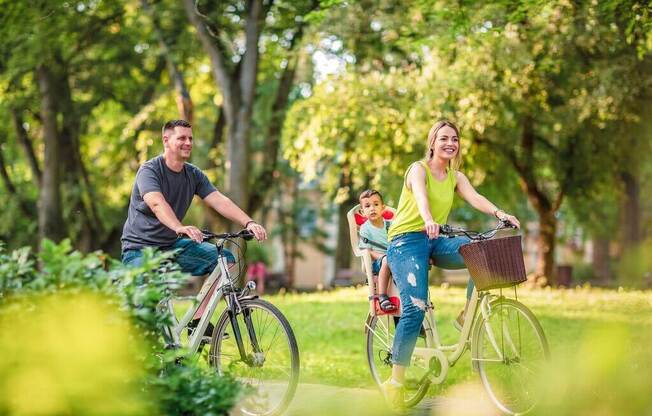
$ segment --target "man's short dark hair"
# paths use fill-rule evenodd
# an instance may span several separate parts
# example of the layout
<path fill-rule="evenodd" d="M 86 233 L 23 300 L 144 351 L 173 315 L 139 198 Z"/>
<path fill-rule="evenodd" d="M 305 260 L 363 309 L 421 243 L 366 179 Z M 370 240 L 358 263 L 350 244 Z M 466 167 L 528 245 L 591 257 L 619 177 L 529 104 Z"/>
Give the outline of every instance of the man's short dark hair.
<path fill-rule="evenodd" d="M 173 120 L 167 121 L 164 125 L 162 129 L 162 135 L 165 135 L 166 130 L 172 130 L 176 127 L 184 127 L 189 128 L 193 127 L 191 125 L 188 121 L 180 119 L 176 119 L 178 120 Z"/>
<path fill-rule="evenodd" d="M 378 196 L 384 205 L 384 201 L 382 196 L 379 191 L 378 191 L 374 189 L 367 189 L 361 193 L 359 197 L 359 201 L 372 197 L 374 195 L 378 195 Z"/>

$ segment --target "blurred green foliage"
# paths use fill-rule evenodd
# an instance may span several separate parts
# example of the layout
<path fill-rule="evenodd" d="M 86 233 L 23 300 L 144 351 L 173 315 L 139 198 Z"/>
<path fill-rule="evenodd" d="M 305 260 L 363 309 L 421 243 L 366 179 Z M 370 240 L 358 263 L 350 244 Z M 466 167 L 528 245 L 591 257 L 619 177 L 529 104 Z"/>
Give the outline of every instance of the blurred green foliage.
<path fill-rule="evenodd" d="M 46 415 L 67 414 L 100 415 L 137 415 L 157 413 L 158 405 L 152 391 L 141 389 L 147 371 L 142 364 L 147 352 L 146 344 L 124 312 L 120 311 L 103 295 L 86 290 L 76 292 L 36 293 L 11 299 L 3 303 L 0 313 L 0 352 L 3 358 L 0 362 L 0 413 L 8 415 Z"/>
<path fill-rule="evenodd" d="M 56 244 L 44 239 L 40 252 L 34 253 L 28 247 L 10 252 L 0 246 L 0 326 L 2 335 L 0 350 L 7 359 L 0 364 L 3 382 L 0 400 L 0 412 L 11 414 L 146 414 L 226 415 L 243 392 L 241 385 L 231 378 L 218 376 L 213 370 L 198 360 L 185 360 L 181 366 L 176 357 L 184 351 L 166 350 L 161 336 L 163 327 L 170 322 L 169 311 L 157 307 L 160 301 L 172 295 L 174 289 L 186 281 L 187 277 L 174 265 L 165 266 L 165 273 L 160 273 L 161 264 L 174 253 L 158 253 L 150 249 L 144 250 L 142 267 L 126 267 L 99 252 L 85 255 L 72 249 L 69 240 Z M 43 387 L 42 394 L 34 397 L 32 388 L 37 385 Z"/>
<path fill-rule="evenodd" d="M 648 415 L 652 413 L 652 402 L 649 393 L 652 389 L 652 382 L 649 377 L 644 376 L 652 366 L 652 355 L 648 350 L 632 347 L 635 340 L 631 334 L 638 329 L 615 325 L 606 325 L 601 328 L 596 328 L 585 335 L 575 349 L 566 355 L 557 355 L 541 379 L 541 384 L 544 391 L 544 397 L 534 414 L 543 415 Z"/>

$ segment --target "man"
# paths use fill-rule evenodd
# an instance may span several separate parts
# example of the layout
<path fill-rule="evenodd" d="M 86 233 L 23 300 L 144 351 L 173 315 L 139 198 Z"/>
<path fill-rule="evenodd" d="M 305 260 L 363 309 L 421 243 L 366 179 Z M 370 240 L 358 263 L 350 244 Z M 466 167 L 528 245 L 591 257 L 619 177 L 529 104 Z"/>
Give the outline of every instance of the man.
<path fill-rule="evenodd" d="M 130 265 L 139 265 L 142 261 L 142 249 L 146 247 L 155 247 L 161 249 L 180 249 L 176 259 L 182 270 L 196 276 L 200 276 L 211 272 L 217 263 L 217 251 L 215 245 L 202 242 L 202 232 L 194 225 L 184 225 L 182 221 L 195 195 L 201 197 L 207 205 L 228 219 L 241 225 L 253 233 L 257 241 L 266 240 L 266 230 L 254 221 L 232 201 L 216 189 L 200 169 L 187 162 L 191 155 L 193 140 L 191 124 L 184 120 L 172 120 L 164 124 L 162 131 L 164 153 L 146 162 L 139 168 L 131 195 L 127 219 L 123 229 L 122 240 L 122 263 Z"/>

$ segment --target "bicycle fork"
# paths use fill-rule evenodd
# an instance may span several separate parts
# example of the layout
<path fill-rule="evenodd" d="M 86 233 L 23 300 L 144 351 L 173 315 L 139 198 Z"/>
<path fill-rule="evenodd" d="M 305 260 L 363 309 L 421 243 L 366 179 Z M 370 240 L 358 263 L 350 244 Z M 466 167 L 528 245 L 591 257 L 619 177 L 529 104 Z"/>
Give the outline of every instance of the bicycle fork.
<path fill-rule="evenodd" d="M 237 345 L 241 360 L 249 365 L 260 367 L 264 362 L 264 355 L 259 345 L 251 317 L 251 311 L 248 309 L 242 309 L 235 293 L 230 293 L 229 298 L 230 302 L 228 314 L 231 325 L 233 329 L 233 333 Z M 247 331 L 253 352 L 252 356 L 247 356 L 243 339 L 237 319 L 238 310 L 242 312 L 243 318 Z"/>
<path fill-rule="evenodd" d="M 485 297 L 480 305 L 480 309 L 483 319 L 485 331 L 489 342 L 496 353 L 498 358 L 496 359 L 483 359 L 483 361 L 491 361 L 506 362 L 504 344 L 506 342 L 508 347 L 512 350 L 515 355 L 518 356 L 518 352 L 516 346 L 515 346 L 511 336 L 510 331 L 507 325 L 509 321 L 505 322 L 501 319 L 500 323 L 501 341 L 502 349 L 499 345 L 498 340 L 490 323 L 489 318 L 494 312 L 491 307 L 488 300 L 489 297 Z M 499 310 L 497 312 L 502 316 L 503 313 L 502 306 L 498 306 Z"/>

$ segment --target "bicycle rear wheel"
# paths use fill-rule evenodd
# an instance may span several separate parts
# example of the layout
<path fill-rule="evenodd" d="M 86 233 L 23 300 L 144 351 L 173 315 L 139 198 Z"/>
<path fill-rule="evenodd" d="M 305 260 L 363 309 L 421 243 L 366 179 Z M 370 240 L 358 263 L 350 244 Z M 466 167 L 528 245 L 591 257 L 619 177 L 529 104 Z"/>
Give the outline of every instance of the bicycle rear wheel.
<path fill-rule="evenodd" d="M 388 315 L 374 316 L 370 314 L 367 319 L 366 326 L 366 343 L 367 359 L 372 376 L 379 387 L 385 381 L 390 378 L 392 370 L 392 348 L 395 330 L 394 316 Z M 431 382 L 427 379 L 422 382 L 422 378 L 429 371 L 429 364 L 413 355 L 411 364 L 406 370 L 404 407 L 412 407 L 418 404 L 427 392 Z M 417 339 L 416 347 L 430 347 L 425 335 L 428 323 L 424 320 L 422 327 L 423 331 Z"/>
<path fill-rule="evenodd" d="M 209 362 L 221 374 L 228 373 L 254 390 L 239 403 L 238 409 L 242 414 L 260 416 L 274 416 L 284 411 L 292 399 L 297 387 L 299 372 L 299 353 L 295 337 L 287 320 L 275 306 L 261 299 L 240 300 L 241 312 L 236 316 L 237 330 L 231 325 L 229 309 L 225 310 L 219 318 L 212 337 L 209 355 Z M 238 332 L 242 339 L 244 358 L 240 353 L 236 340 Z"/>
<path fill-rule="evenodd" d="M 482 382 L 490 398 L 501 411 L 513 415 L 525 414 L 535 407 L 540 397 L 537 387 L 543 368 L 549 357 L 549 350 L 547 340 L 539 322 L 530 310 L 522 304 L 510 299 L 500 298 L 490 303 L 488 317 L 478 315 L 472 342 L 472 359 L 477 367 Z"/>

